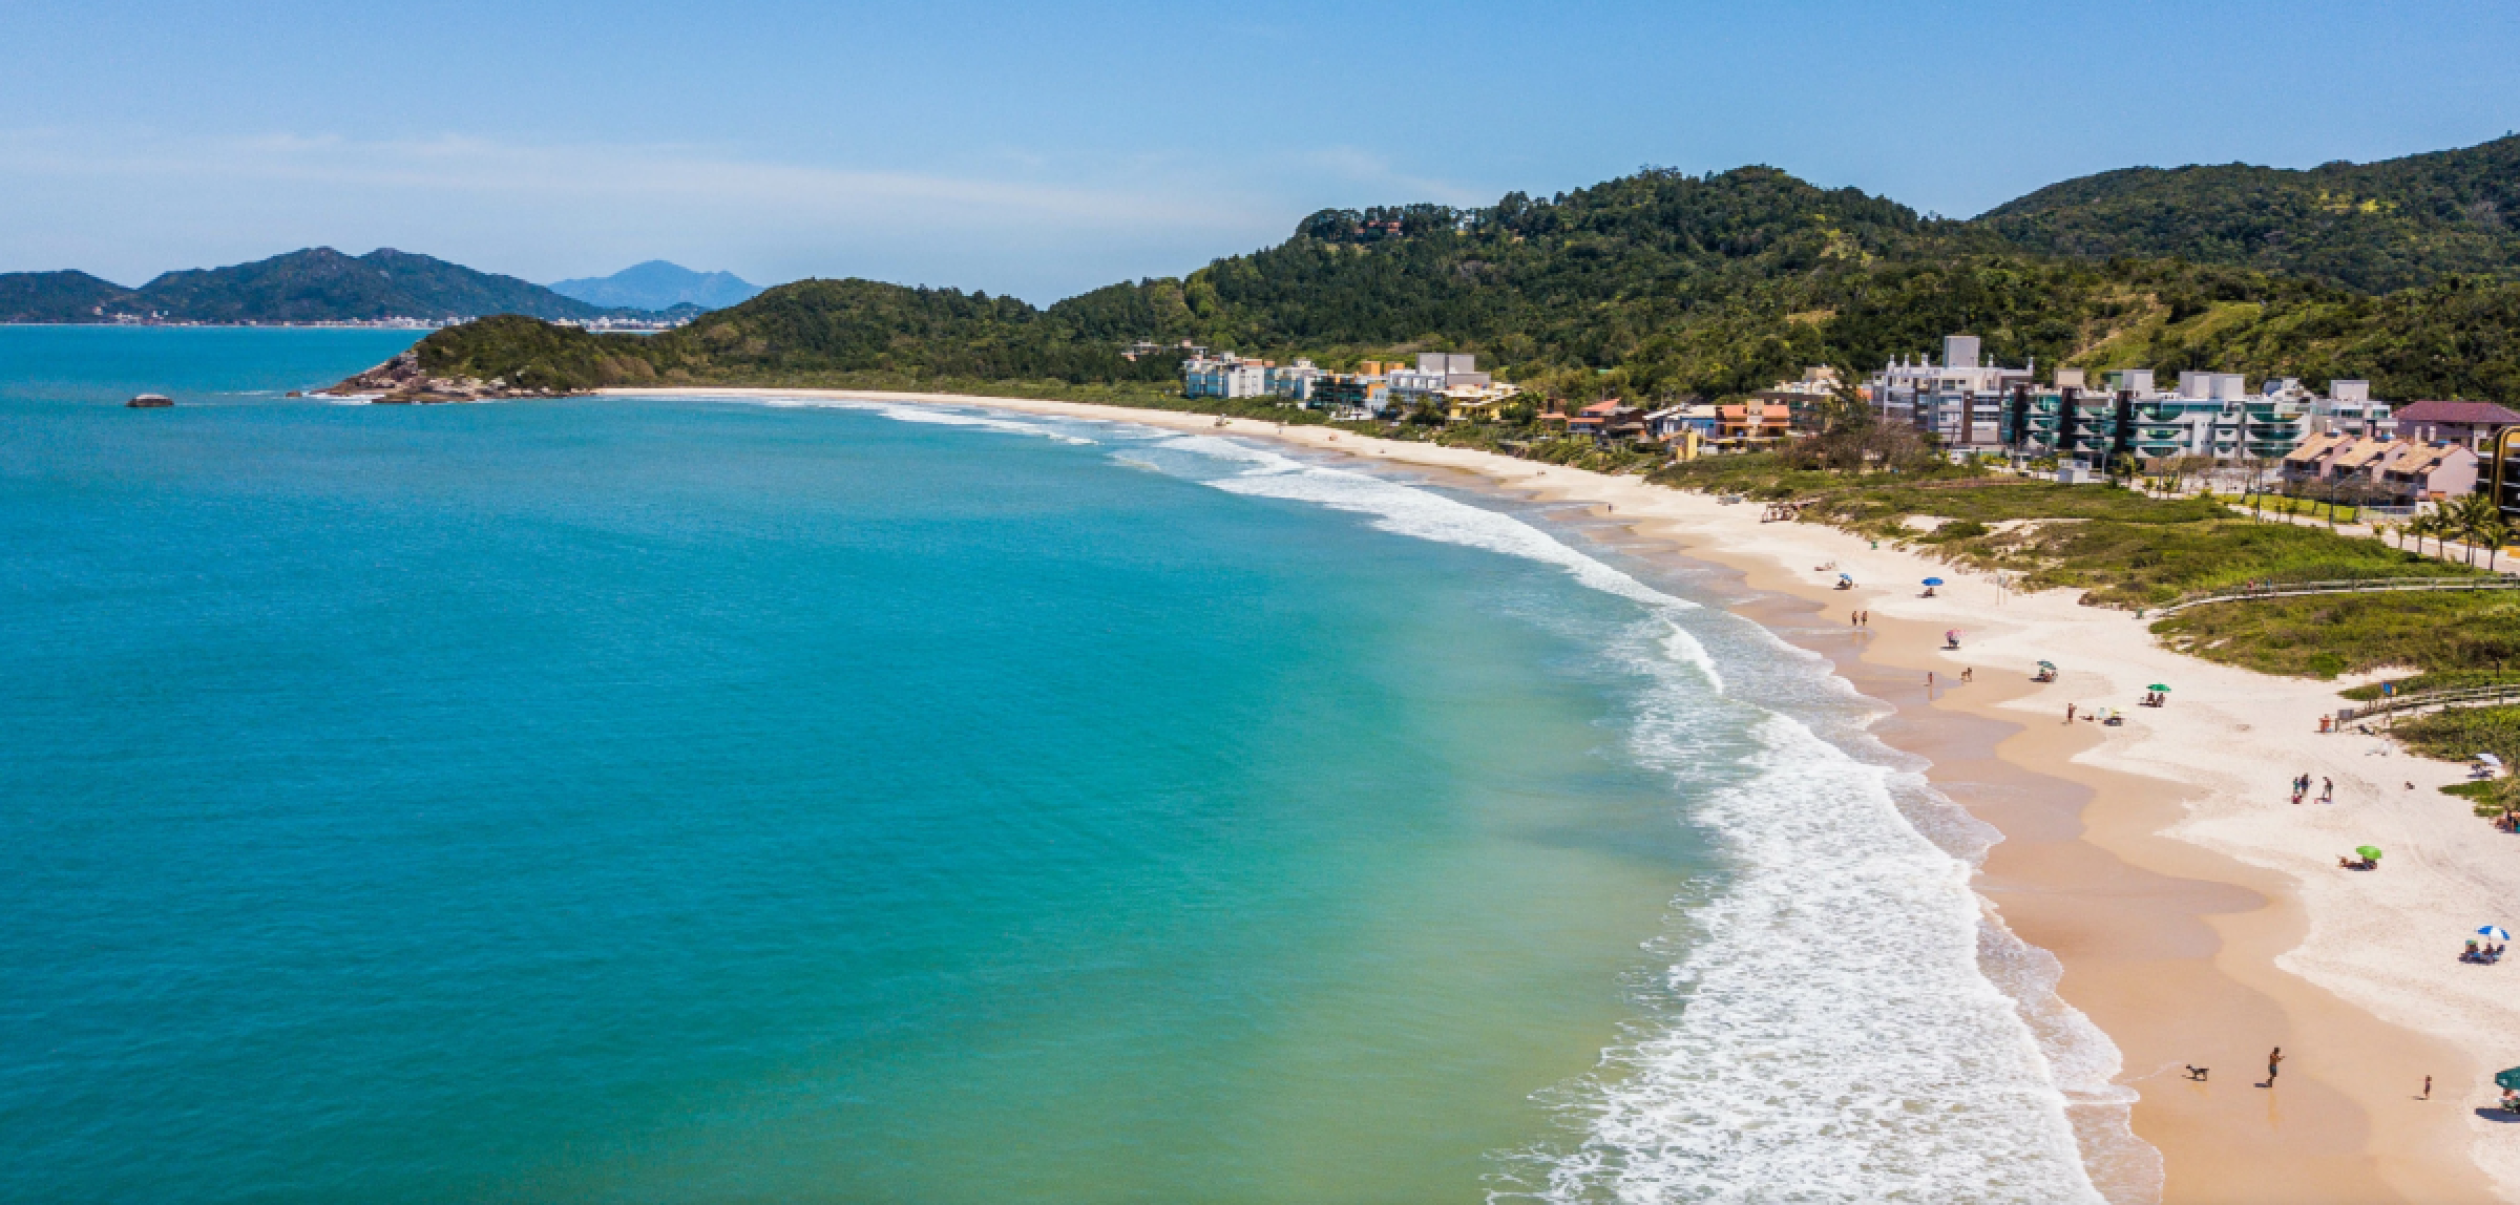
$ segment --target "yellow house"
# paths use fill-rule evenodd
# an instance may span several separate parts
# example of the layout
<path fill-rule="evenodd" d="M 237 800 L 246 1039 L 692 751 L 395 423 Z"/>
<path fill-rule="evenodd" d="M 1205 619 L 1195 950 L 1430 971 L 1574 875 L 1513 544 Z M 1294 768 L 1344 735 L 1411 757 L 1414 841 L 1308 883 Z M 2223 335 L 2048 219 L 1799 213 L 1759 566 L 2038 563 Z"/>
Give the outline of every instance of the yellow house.
<path fill-rule="evenodd" d="M 1700 431 L 1693 427 L 1684 427 L 1670 436 L 1666 442 L 1676 462 L 1693 461 L 1706 453 L 1706 440 Z"/>

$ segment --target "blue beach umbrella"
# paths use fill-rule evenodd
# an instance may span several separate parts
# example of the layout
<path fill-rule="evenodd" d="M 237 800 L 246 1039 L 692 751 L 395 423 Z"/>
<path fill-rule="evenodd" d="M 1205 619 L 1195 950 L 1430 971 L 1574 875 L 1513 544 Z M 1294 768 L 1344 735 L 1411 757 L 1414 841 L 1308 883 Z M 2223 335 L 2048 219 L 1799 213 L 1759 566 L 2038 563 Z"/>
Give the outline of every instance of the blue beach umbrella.
<path fill-rule="evenodd" d="M 1937 577 L 1930 577 L 1923 580 L 1923 584 L 1927 586 L 1939 586 L 1944 584 L 1944 579 Z"/>
<path fill-rule="evenodd" d="M 1852 581 L 1851 574 L 1842 572 L 1839 575 L 1840 580 L 1845 581 Z"/>
<path fill-rule="evenodd" d="M 2488 925 L 2476 930 L 2477 934 L 2493 941 L 2507 942 L 2511 939 L 2508 931 L 2498 926 Z"/>

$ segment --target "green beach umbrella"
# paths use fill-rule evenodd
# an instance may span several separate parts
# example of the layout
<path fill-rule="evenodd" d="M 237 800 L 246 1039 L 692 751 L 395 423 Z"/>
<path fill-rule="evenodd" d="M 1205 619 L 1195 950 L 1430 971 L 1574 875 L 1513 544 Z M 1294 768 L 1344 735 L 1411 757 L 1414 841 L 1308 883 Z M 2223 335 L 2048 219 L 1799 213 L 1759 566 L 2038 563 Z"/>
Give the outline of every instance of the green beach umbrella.
<path fill-rule="evenodd" d="M 2054 669 L 2058 667 L 2051 661 L 2041 660 L 2036 663 L 2038 667 L 2048 669 Z"/>
<path fill-rule="evenodd" d="M 2520 1091 L 2520 1068 L 2512 1068 L 2496 1073 L 2493 1081 L 2500 1087 L 2513 1090 Z"/>
<path fill-rule="evenodd" d="M 2172 689 L 2166 685 L 2160 684 L 2152 684 L 2146 688 L 2152 692 L 2161 693 L 2167 693 Z"/>
<path fill-rule="evenodd" d="M 2376 861 L 2381 858 L 2382 852 L 2379 848 L 2368 845 L 2357 847 L 2355 852 L 2366 860 Z"/>

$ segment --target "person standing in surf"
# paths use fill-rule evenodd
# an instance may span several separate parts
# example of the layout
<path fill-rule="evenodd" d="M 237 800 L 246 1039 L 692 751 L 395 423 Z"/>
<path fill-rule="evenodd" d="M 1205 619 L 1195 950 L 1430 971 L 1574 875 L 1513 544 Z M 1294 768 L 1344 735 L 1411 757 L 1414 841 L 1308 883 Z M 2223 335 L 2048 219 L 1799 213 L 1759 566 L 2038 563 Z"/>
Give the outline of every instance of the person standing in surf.
<path fill-rule="evenodd" d="M 2267 1087 L 2272 1088 L 2276 1080 L 2280 1063 L 2285 1060 L 2280 1045 L 2272 1049 L 2268 1057 L 2268 1073 Z"/>

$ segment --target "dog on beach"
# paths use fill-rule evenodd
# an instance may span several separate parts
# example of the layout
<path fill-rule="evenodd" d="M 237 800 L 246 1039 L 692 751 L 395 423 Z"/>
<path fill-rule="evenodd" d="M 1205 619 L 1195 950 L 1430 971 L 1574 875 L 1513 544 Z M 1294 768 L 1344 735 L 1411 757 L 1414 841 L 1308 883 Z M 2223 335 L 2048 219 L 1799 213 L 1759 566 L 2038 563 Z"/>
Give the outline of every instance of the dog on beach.
<path fill-rule="evenodd" d="M 2194 1081 L 2208 1081 L 2210 1069 L 2187 1064 L 2185 1068 L 2188 1078 Z"/>

